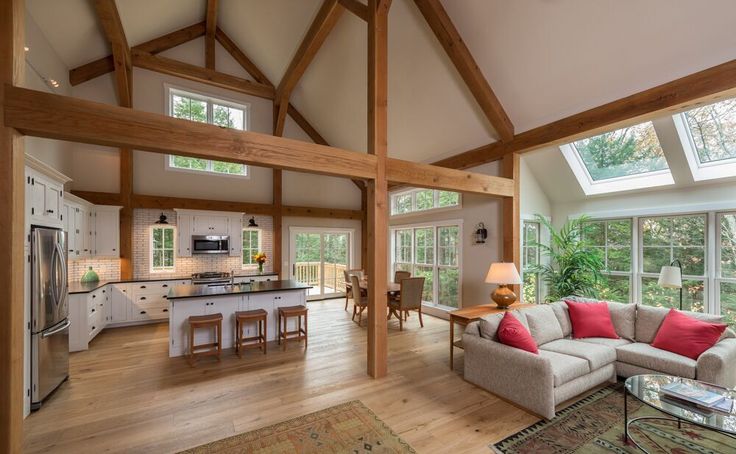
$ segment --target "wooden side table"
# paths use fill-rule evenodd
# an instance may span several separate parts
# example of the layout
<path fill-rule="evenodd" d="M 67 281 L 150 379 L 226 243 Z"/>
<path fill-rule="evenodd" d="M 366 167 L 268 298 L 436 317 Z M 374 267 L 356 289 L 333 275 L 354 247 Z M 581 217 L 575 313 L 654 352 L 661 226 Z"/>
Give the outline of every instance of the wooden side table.
<path fill-rule="evenodd" d="M 499 308 L 495 303 L 491 304 L 472 306 L 456 310 L 449 313 L 450 319 L 450 369 L 453 369 L 454 363 L 454 347 L 463 349 L 462 339 L 455 339 L 455 324 L 460 325 L 464 328 L 471 322 L 478 320 L 487 315 L 491 314 L 504 312 L 508 310 L 515 310 L 535 306 L 532 304 L 527 304 L 515 303 L 506 309 Z"/>

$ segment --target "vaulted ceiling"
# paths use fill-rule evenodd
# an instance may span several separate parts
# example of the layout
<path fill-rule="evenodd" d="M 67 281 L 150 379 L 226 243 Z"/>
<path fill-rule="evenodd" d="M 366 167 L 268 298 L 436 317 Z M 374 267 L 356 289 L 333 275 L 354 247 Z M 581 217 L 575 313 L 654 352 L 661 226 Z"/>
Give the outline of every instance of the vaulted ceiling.
<path fill-rule="evenodd" d="M 708 0 L 707 5 L 695 0 L 522 0 L 443 0 L 443 4 L 512 121 L 517 133 L 662 83 L 736 58 L 735 2 L 731 0 Z M 393 0 L 389 26 L 389 155 L 421 162 L 429 162 L 495 141 L 497 136 L 412 0 Z M 358 151 L 366 150 L 366 23 L 346 10 L 291 96 L 291 101 L 331 144 Z M 322 0 L 220 0 L 218 24 L 274 83 L 278 84 L 320 5 Z M 29 12 L 69 69 L 110 54 L 109 50 L 89 0 L 26 0 Z M 117 0 L 117 4 L 129 44 L 135 45 L 204 19 L 206 0 Z"/>

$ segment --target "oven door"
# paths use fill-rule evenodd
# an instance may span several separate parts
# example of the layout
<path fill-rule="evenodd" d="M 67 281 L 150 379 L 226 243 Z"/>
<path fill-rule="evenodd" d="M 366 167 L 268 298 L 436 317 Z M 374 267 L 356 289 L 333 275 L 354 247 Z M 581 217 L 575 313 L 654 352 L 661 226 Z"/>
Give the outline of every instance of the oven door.
<path fill-rule="evenodd" d="M 229 252 L 229 238 L 226 236 L 192 236 L 192 252 L 195 254 L 225 254 Z"/>

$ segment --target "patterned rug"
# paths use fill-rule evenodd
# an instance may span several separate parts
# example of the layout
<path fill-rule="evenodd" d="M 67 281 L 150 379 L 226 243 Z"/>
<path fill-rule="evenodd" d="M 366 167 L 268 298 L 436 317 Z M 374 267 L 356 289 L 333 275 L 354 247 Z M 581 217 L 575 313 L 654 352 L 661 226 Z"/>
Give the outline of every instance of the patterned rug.
<path fill-rule="evenodd" d="M 506 454 L 583 453 L 618 454 L 641 453 L 632 445 L 623 442 L 624 420 L 623 397 L 623 385 L 619 383 L 602 389 L 561 411 L 551 421 L 542 421 L 494 445 L 489 446 L 494 452 Z M 736 440 L 709 430 L 683 423 L 682 430 L 678 429 L 676 421 L 650 420 L 635 423 L 630 426 L 630 435 L 650 453 L 662 453 L 679 454 L 694 453 L 707 454 L 736 453 Z M 652 416 L 666 416 L 629 396 L 629 417 Z"/>
<path fill-rule="evenodd" d="M 361 402 L 356 400 L 322 410 L 270 426 L 203 445 L 183 452 L 188 453 L 309 453 L 415 453 L 414 449 L 396 434 L 368 408 Z"/>

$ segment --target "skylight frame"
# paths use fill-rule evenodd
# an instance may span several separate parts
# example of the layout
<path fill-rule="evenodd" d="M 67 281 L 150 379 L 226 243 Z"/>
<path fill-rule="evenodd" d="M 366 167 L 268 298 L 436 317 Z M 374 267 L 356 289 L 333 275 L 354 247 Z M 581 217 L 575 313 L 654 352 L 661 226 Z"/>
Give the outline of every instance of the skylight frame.
<path fill-rule="evenodd" d="M 559 146 L 561 151 L 581 187 L 586 195 L 596 195 L 660 187 L 675 184 L 668 161 L 666 169 L 651 171 L 633 175 L 626 175 L 597 181 L 593 179 L 580 153 L 572 141 L 571 143 Z"/>
<path fill-rule="evenodd" d="M 708 162 L 701 162 L 693 136 L 684 112 L 676 114 L 672 116 L 677 133 L 685 154 L 689 169 L 694 181 L 705 181 L 732 177 L 736 177 L 736 157 Z"/>

